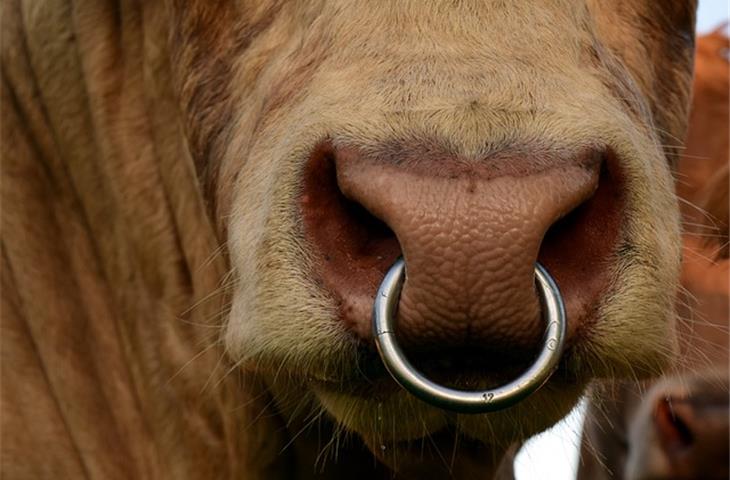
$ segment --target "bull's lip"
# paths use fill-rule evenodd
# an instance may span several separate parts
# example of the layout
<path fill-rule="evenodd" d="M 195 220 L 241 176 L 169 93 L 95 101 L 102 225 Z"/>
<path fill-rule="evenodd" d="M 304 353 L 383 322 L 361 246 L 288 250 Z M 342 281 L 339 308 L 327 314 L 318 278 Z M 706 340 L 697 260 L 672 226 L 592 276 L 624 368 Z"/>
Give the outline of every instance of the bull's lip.
<path fill-rule="evenodd" d="M 505 384 L 520 376 L 535 359 L 531 357 L 516 357 L 503 352 L 496 352 L 491 355 L 471 356 L 462 351 L 462 355 L 455 359 L 449 356 L 449 352 L 429 352 L 408 357 L 415 368 L 430 380 L 450 388 L 466 391 L 491 389 Z M 402 387 L 390 376 L 375 350 L 363 349 L 358 356 L 357 366 L 354 375 L 336 380 L 319 378 L 309 380 L 316 388 L 345 395 L 364 398 L 369 400 L 386 398 L 404 391 Z M 568 348 L 564 351 L 562 359 L 549 381 L 575 383 L 579 380 L 569 367 L 572 349 Z"/>

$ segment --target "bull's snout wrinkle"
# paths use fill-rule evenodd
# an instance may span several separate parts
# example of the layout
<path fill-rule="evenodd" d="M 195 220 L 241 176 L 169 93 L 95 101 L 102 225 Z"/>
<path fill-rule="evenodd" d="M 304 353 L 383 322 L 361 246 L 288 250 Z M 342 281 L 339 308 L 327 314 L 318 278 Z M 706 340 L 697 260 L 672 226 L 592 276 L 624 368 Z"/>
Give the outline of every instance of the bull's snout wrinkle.
<path fill-rule="evenodd" d="M 496 358 L 531 358 L 539 348 L 543 332 L 540 299 L 535 286 L 534 265 L 540 260 L 561 285 L 570 322 L 565 336 L 568 344 L 604 286 L 594 288 L 583 280 L 589 267 L 591 279 L 601 278 L 601 261 L 607 257 L 616 222 L 612 221 L 618 207 L 602 152 L 591 151 L 564 158 L 548 159 L 525 156 L 470 161 L 436 157 L 401 163 L 364 154 L 355 148 L 335 148 L 326 144 L 313 154 L 305 174 L 303 212 L 305 230 L 315 252 L 320 251 L 319 273 L 323 285 L 338 299 L 341 319 L 354 335 L 370 344 L 373 340 L 370 323 L 374 295 L 385 273 L 400 255 L 408 267 L 398 306 L 398 340 L 409 353 L 422 354 L 466 347 Z"/>

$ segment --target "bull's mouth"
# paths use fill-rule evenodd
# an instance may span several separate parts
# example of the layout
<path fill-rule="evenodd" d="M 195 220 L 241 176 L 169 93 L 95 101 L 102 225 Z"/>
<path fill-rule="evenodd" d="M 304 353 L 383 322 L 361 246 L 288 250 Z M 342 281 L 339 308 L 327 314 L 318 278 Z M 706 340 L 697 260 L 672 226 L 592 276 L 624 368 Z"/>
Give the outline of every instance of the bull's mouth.
<path fill-rule="evenodd" d="M 313 277 L 331 295 L 338 307 L 339 320 L 360 344 L 359 367 L 356 377 L 361 381 L 339 386 L 356 395 L 391 392 L 396 386 L 389 380 L 373 346 L 370 318 L 377 289 L 385 274 L 402 252 L 398 238 L 391 228 L 359 203 L 348 198 L 338 184 L 335 151 L 329 142 L 323 142 L 313 151 L 304 171 L 301 204 L 304 232 L 315 260 Z M 601 153 L 597 186 L 589 198 L 552 225 L 544 235 L 537 258 L 550 272 L 561 289 L 568 318 L 567 351 L 580 342 L 580 338 L 598 318 L 598 308 L 609 292 L 613 264 L 620 240 L 623 205 L 621 177 L 618 173 L 617 161 L 611 153 Z M 475 345 L 444 346 L 435 356 L 432 349 L 411 348 L 408 352 L 410 360 L 429 378 L 455 388 L 483 387 L 485 378 L 495 385 L 513 378 L 529 365 L 540 347 L 537 343 L 528 349 L 492 344 L 482 347 Z"/>
<path fill-rule="evenodd" d="M 420 351 L 408 357 L 416 365 L 421 373 L 434 382 L 448 388 L 467 391 L 483 391 L 503 385 L 519 377 L 534 360 L 532 357 L 516 353 L 495 357 L 489 349 L 473 348 L 445 349 L 435 355 Z M 276 377 L 275 382 L 280 381 L 299 388 L 307 388 L 319 393 L 334 394 L 348 397 L 354 400 L 360 399 L 370 402 L 386 402 L 394 396 L 406 394 L 403 389 L 388 372 L 375 348 L 361 343 L 356 349 L 352 358 L 352 366 L 334 376 L 328 375 L 319 375 L 310 371 L 301 376 L 294 371 L 282 376 L 282 369 L 266 366 L 269 364 L 243 365 L 251 371 Z M 585 382 L 571 366 L 575 351 L 570 348 L 563 351 L 562 359 L 550 378 L 550 382 L 558 389 L 565 387 L 582 388 Z"/>
<path fill-rule="evenodd" d="M 475 347 L 446 349 L 435 355 L 420 351 L 409 357 L 413 364 L 418 366 L 419 370 L 431 380 L 448 388 L 467 390 L 483 390 L 507 383 L 520 375 L 531 363 L 532 359 L 519 354 L 502 355 L 497 358 L 488 350 Z M 334 380 L 314 380 L 317 386 L 326 390 L 335 391 L 356 397 L 372 399 L 383 399 L 401 390 L 391 378 L 374 348 L 363 345 L 357 352 L 357 368 L 353 370 L 349 376 Z M 572 382 L 576 381 L 567 367 L 567 359 L 572 353 L 565 352 L 566 361 L 561 362 L 555 375 L 561 382 Z"/>

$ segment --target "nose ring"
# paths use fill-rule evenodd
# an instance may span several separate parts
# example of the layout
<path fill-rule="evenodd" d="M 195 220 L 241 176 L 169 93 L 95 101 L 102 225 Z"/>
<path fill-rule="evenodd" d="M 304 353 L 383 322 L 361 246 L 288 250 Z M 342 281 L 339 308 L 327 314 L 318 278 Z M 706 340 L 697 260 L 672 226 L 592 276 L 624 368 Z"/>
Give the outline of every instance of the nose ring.
<path fill-rule="evenodd" d="M 409 362 L 396 340 L 396 323 L 395 316 L 405 275 L 405 261 L 400 257 L 387 272 L 378 290 L 373 309 L 373 332 L 378 351 L 386 368 L 395 381 L 412 394 L 425 402 L 440 408 L 460 413 L 483 413 L 497 411 L 514 405 L 539 389 L 549 378 L 557 366 L 563 350 L 566 328 L 566 315 L 562 297 L 555 282 L 544 267 L 538 263 L 535 264 L 535 275 L 537 288 L 542 306 L 543 317 L 546 324 L 541 351 L 530 367 L 514 380 L 506 384 L 492 389 L 480 391 L 465 391 L 453 389 L 436 383 L 426 377 Z"/>

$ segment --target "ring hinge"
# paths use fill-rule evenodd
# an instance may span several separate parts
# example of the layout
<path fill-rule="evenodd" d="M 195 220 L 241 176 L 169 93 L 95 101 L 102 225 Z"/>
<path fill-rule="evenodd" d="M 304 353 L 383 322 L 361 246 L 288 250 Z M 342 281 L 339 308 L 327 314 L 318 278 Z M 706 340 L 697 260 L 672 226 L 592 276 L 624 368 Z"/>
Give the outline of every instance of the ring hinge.
<path fill-rule="evenodd" d="M 422 400 L 437 407 L 461 413 L 482 413 L 495 411 L 512 406 L 537 390 L 547 381 L 557 366 L 563 350 L 567 321 L 562 297 L 556 284 L 545 268 L 537 262 L 535 265 L 535 275 L 537 288 L 542 305 L 543 316 L 547 324 L 543 340 L 543 346 L 535 361 L 523 374 L 508 384 L 484 391 L 465 391 L 453 389 L 433 382 L 417 370 L 407 359 L 396 340 L 396 314 L 401 290 L 405 277 L 405 261 L 400 257 L 385 275 L 377 293 L 373 310 L 373 331 L 379 354 L 391 376 L 405 389 Z"/>

